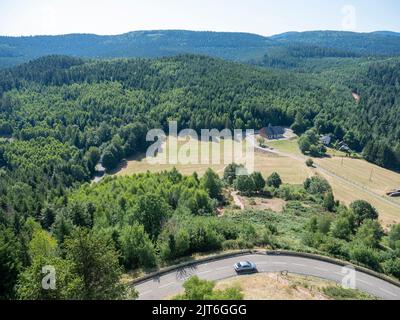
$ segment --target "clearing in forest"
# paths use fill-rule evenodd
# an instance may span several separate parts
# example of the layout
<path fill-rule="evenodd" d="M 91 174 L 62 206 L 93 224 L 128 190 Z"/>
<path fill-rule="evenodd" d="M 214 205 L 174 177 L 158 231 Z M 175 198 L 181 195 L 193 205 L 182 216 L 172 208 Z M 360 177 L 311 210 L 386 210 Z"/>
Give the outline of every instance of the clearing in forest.
<path fill-rule="evenodd" d="M 165 170 L 170 170 L 175 166 L 182 174 L 189 175 L 197 171 L 200 176 L 204 174 L 209 167 L 216 171 L 222 177 L 226 166 L 223 160 L 225 156 L 225 151 L 231 153 L 232 151 L 229 147 L 226 151 L 224 140 L 219 143 L 209 142 L 198 142 L 199 154 L 201 149 L 205 147 L 210 149 L 210 154 L 216 154 L 219 149 L 221 159 L 220 164 L 172 164 L 161 164 L 153 165 L 148 163 L 147 159 L 143 156 L 129 159 L 116 174 L 120 176 L 127 175 L 149 171 L 152 172 L 159 172 Z M 256 152 L 254 158 L 255 166 L 255 170 L 261 172 L 265 178 L 277 171 L 280 175 L 285 183 L 296 184 L 302 184 L 306 178 L 312 174 L 311 170 L 299 162 L 294 162 L 290 158 L 282 157 L 278 155 L 270 154 L 265 154 Z M 167 141 L 164 145 L 164 151 L 167 156 L 172 152 L 180 151 L 185 143 L 181 142 L 175 144 L 178 150 L 170 150 L 168 140 L 177 138 L 172 137 L 168 137 Z M 164 154 L 160 154 L 156 157 L 162 157 Z"/>

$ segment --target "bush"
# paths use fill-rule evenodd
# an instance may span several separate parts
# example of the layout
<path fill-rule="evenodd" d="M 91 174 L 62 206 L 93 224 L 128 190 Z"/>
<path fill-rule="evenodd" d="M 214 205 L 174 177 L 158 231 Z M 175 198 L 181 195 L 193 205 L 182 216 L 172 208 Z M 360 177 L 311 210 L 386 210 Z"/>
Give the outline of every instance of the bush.
<path fill-rule="evenodd" d="M 144 226 L 136 224 L 132 226 L 126 226 L 122 229 L 120 233 L 120 237 L 121 249 L 123 258 L 124 266 L 129 270 L 134 269 L 140 267 L 150 268 L 156 266 L 156 255 L 154 246 L 150 239 L 148 235 L 144 230 Z"/>
<path fill-rule="evenodd" d="M 221 197 L 222 188 L 222 184 L 218 176 L 213 170 L 209 169 L 208 169 L 205 174 L 202 178 L 201 180 L 201 184 L 205 190 L 207 190 L 208 193 L 211 198 L 216 199 L 220 199 Z"/>
<path fill-rule="evenodd" d="M 332 221 L 333 223 L 333 218 L 327 215 L 322 215 L 318 216 L 313 216 L 310 220 L 308 224 L 308 230 L 311 232 L 319 232 L 325 235 L 326 235 L 330 232 Z"/>
<path fill-rule="evenodd" d="M 327 151 L 325 147 L 319 140 L 319 138 L 314 129 L 311 129 L 301 136 L 299 140 L 299 147 L 302 153 L 304 154 L 308 154 L 314 157 L 321 157 L 325 155 L 326 151 Z"/>
<path fill-rule="evenodd" d="M 223 176 L 224 181 L 230 185 L 233 185 L 234 181 L 236 180 L 237 176 L 239 170 L 244 170 L 244 169 L 243 165 L 239 165 L 234 163 L 232 163 L 225 168 L 224 173 L 224 178 Z"/>
<path fill-rule="evenodd" d="M 378 248 L 381 240 L 384 234 L 382 227 L 378 221 L 368 220 L 363 223 L 363 224 L 357 231 L 355 239 L 363 244 L 372 248 Z"/>
<path fill-rule="evenodd" d="M 328 192 L 324 197 L 323 206 L 327 211 L 332 212 L 335 210 L 335 205 L 336 205 L 333 193 L 332 192 Z"/>
<path fill-rule="evenodd" d="M 307 193 L 305 192 L 303 188 L 299 188 L 294 186 L 288 185 L 282 185 L 275 193 L 275 195 L 280 198 L 285 200 L 286 201 L 298 201 L 305 200 L 309 197 Z"/>
<path fill-rule="evenodd" d="M 255 187 L 255 191 L 258 192 L 264 191 L 263 190 L 266 185 L 266 183 L 261 173 L 259 172 L 255 172 L 251 174 L 251 178 L 253 181 Z"/>
<path fill-rule="evenodd" d="M 353 232 L 354 228 L 354 218 L 352 215 L 346 214 L 342 214 L 337 217 L 333 223 L 332 223 L 330 232 L 333 237 L 344 240 L 349 241 Z"/>
<path fill-rule="evenodd" d="M 328 237 L 324 243 L 320 245 L 319 249 L 322 251 L 327 252 L 328 254 L 346 259 L 348 258 L 348 253 L 346 245 L 344 242 L 334 238 L 330 237 Z"/>
<path fill-rule="evenodd" d="M 377 211 L 371 204 L 366 201 L 362 200 L 359 200 L 352 203 L 351 203 L 350 207 L 353 212 L 355 216 L 355 222 L 357 226 L 361 226 L 361 225 L 364 221 L 368 219 L 373 220 L 377 220 L 379 215 Z"/>
<path fill-rule="evenodd" d="M 311 159 L 307 159 L 306 163 L 307 167 L 314 167 L 314 161 L 310 158 Z"/>
<path fill-rule="evenodd" d="M 332 189 L 327 180 L 318 176 L 313 176 L 315 177 L 309 178 L 304 182 L 304 188 L 310 193 L 314 195 L 324 196 L 327 192 L 332 192 Z"/>
<path fill-rule="evenodd" d="M 324 288 L 323 289 L 324 294 L 335 300 L 369 300 L 374 299 L 374 298 L 364 293 L 357 290 L 350 289 L 346 289 L 341 287 L 335 286 L 332 286 Z"/>
<path fill-rule="evenodd" d="M 383 265 L 384 272 L 387 274 L 392 275 L 399 279 L 400 279 L 400 259 L 398 258 L 394 259 L 391 259 L 384 262 Z"/>
<path fill-rule="evenodd" d="M 253 244 L 243 239 L 238 239 L 234 240 L 227 240 L 222 243 L 222 246 L 223 250 L 233 250 L 250 249 L 255 246 Z"/>
<path fill-rule="evenodd" d="M 196 300 L 200 301 L 209 300 L 207 301 L 216 300 L 233 300 L 237 301 L 239 300 L 243 300 L 244 297 L 239 288 L 232 287 L 225 290 L 214 290 L 215 284 L 213 281 L 202 280 L 196 276 L 193 276 L 183 284 L 185 290 L 184 294 L 176 296 L 174 299 L 177 300 Z"/>
<path fill-rule="evenodd" d="M 390 247 L 394 250 L 396 250 L 400 252 L 400 224 L 396 224 L 398 225 L 394 225 L 389 233 L 388 242 Z"/>
<path fill-rule="evenodd" d="M 278 173 L 274 172 L 269 176 L 267 180 L 267 184 L 269 187 L 273 187 L 277 189 L 282 185 L 282 181 L 280 175 Z"/>
<path fill-rule="evenodd" d="M 373 270 L 380 271 L 379 259 L 377 251 L 371 248 L 361 244 L 355 244 L 350 250 L 350 257 L 352 260 L 364 265 L 373 269 Z"/>
<path fill-rule="evenodd" d="M 253 179 L 249 176 L 244 175 L 242 176 L 238 176 L 234 182 L 234 188 L 244 195 L 251 195 L 255 190 L 255 185 Z"/>

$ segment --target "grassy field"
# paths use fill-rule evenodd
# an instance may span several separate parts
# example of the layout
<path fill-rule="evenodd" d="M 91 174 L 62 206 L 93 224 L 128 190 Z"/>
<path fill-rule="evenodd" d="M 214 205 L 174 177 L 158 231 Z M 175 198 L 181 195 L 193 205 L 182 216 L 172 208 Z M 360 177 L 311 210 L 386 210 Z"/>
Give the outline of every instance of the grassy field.
<path fill-rule="evenodd" d="M 384 227 L 388 227 L 394 224 L 400 223 L 400 209 L 392 203 L 385 202 L 384 198 L 375 197 L 371 195 L 367 192 L 362 190 L 357 189 L 345 183 L 340 180 L 322 173 L 320 174 L 328 180 L 332 187 L 334 192 L 335 198 L 348 205 L 352 202 L 360 199 L 365 200 L 372 204 L 379 212 L 379 219 L 381 223 Z"/>
<path fill-rule="evenodd" d="M 301 155 L 302 154 L 298 146 L 298 144 L 297 139 L 293 139 L 291 140 L 286 140 L 268 141 L 267 144 L 268 146 L 281 151 L 284 152 L 297 155 Z"/>
<path fill-rule="evenodd" d="M 154 172 L 158 172 L 164 170 L 169 170 L 175 167 L 182 173 L 189 175 L 196 171 L 201 176 L 210 167 L 222 177 L 226 164 L 232 163 L 235 160 L 236 163 L 245 163 L 244 159 L 235 159 L 232 156 L 234 150 L 238 150 L 241 146 L 245 155 L 246 143 L 242 146 L 236 143 L 221 141 L 221 143 L 202 142 L 194 141 L 192 148 L 192 153 L 200 155 L 199 158 L 204 154 L 203 150 L 209 150 L 209 155 L 221 155 L 216 157 L 219 162 L 214 164 L 210 158 L 209 164 L 181 164 L 183 163 L 171 164 L 167 163 L 161 164 L 152 164 L 148 162 L 149 158 L 138 157 L 128 160 L 116 174 L 119 175 L 130 175 L 147 171 Z M 280 174 L 285 183 L 300 184 L 308 177 L 312 174 L 311 170 L 299 162 L 294 162 L 289 158 L 282 157 L 270 154 L 255 153 L 254 160 L 255 170 L 261 172 L 266 178 L 275 171 Z M 156 160 L 168 159 L 171 154 L 183 152 L 187 149 L 184 142 L 176 141 L 176 138 L 169 138 L 164 146 L 164 151 L 156 156 Z"/>
<path fill-rule="evenodd" d="M 389 226 L 396 223 L 400 223 L 400 207 L 395 204 L 400 204 L 400 198 L 390 198 L 386 196 L 386 192 L 400 187 L 400 174 L 380 167 L 361 159 L 346 158 L 344 153 L 332 149 L 328 149 L 328 153 L 329 157 L 321 159 L 314 159 L 316 164 L 329 172 L 330 174 L 318 169 L 314 169 L 314 174 L 319 174 L 325 177 L 329 181 L 333 188 L 335 197 L 347 205 L 356 200 L 361 199 L 368 201 L 377 208 L 380 214 L 380 220 L 384 226 Z M 293 140 L 270 141 L 266 144 L 275 149 L 295 156 L 302 156 L 298 146 L 297 139 Z M 292 163 L 297 162 L 292 159 Z M 354 184 L 359 186 L 355 188 Z M 376 195 L 372 195 L 371 192 Z"/>
<path fill-rule="evenodd" d="M 400 174 L 384 169 L 360 159 L 354 159 L 332 156 L 330 158 L 314 159 L 317 164 L 335 175 L 328 174 L 318 169 L 311 169 L 306 166 L 304 161 L 276 155 L 256 152 L 254 158 L 255 170 L 261 172 L 265 178 L 275 171 L 280 174 L 284 183 L 295 184 L 302 184 L 305 179 L 315 174 L 319 174 L 325 177 L 331 183 L 336 198 L 347 205 L 356 200 L 362 199 L 368 201 L 378 209 L 381 222 L 385 227 L 400 222 L 400 208 L 396 204 L 400 204 L 400 199 L 391 199 L 384 195 L 388 190 L 400 187 Z M 226 165 L 220 160 L 226 157 L 225 164 L 233 161 L 232 155 L 234 149 L 242 147 L 243 153 L 246 146 L 239 146 L 230 142 L 212 143 L 194 141 L 192 147 L 192 153 L 202 155 L 204 150 L 208 150 L 211 155 L 217 155 L 217 163 L 201 164 L 150 164 L 146 158 L 140 157 L 127 161 L 116 174 L 121 175 L 130 175 L 147 171 L 154 172 L 171 169 L 175 167 L 184 174 L 189 175 L 196 171 L 200 176 L 210 167 L 221 176 Z M 190 154 L 184 141 L 176 141 L 176 138 L 169 138 L 164 146 L 164 151 L 157 155 L 157 159 L 161 159 L 177 152 L 183 154 Z M 269 146 L 280 151 L 297 156 L 302 156 L 296 140 L 283 140 L 281 141 L 267 141 Z M 354 183 L 357 187 L 347 181 Z M 375 196 L 369 192 L 373 192 Z"/>
<path fill-rule="evenodd" d="M 359 199 L 363 199 L 369 202 L 379 210 L 381 222 L 385 227 L 400 222 L 400 207 L 395 204 L 400 204 L 399 199 L 386 197 L 386 192 L 400 186 L 400 174 L 377 166 L 363 160 L 338 157 L 330 157 L 332 158 L 314 159 L 315 163 L 332 173 L 338 175 L 341 179 L 319 172 L 329 181 L 333 188 L 336 197 L 343 202 L 348 205 L 353 201 Z M 359 187 L 355 187 L 351 184 L 347 183 L 348 180 Z M 372 195 L 371 192 L 375 194 L 376 196 Z"/>
<path fill-rule="evenodd" d="M 345 178 L 356 182 L 381 195 L 386 195 L 386 192 L 400 187 L 400 175 L 394 172 L 369 163 L 364 160 L 336 157 L 332 157 L 332 158 L 316 159 L 315 162 L 328 170 L 339 174 Z"/>

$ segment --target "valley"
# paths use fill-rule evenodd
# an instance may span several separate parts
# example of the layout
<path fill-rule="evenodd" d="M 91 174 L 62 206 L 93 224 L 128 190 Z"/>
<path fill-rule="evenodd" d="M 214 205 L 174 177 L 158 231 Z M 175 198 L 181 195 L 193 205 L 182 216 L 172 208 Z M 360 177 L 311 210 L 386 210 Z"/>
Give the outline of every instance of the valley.
<path fill-rule="evenodd" d="M 285 183 L 300 185 L 308 178 L 314 175 L 320 175 L 326 178 L 332 185 L 335 197 L 347 205 L 356 200 L 367 200 L 376 207 L 380 214 L 380 220 L 385 227 L 389 227 L 400 222 L 400 203 L 398 199 L 386 197 L 386 191 L 394 189 L 400 185 L 400 174 L 388 170 L 369 163 L 364 160 L 333 156 L 314 160 L 317 165 L 317 168 L 308 168 L 305 163 L 307 158 L 303 156 L 298 148 L 297 140 L 283 140 L 279 141 L 267 141 L 268 146 L 274 148 L 266 152 L 255 152 L 254 169 L 262 173 L 265 178 L 277 171 Z M 181 164 L 161 164 L 153 165 L 144 157 L 128 160 L 114 175 L 119 176 L 129 176 L 134 174 L 149 172 L 159 172 L 171 170 L 175 167 L 185 175 L 190 175 L 195 172 L 202 176 L 210 167 L 222 177 L 225 168 L 224 161 L 224 152 L 233 155 L 232 147 L 225 151 L 224 140 L 220 143 L 208 143 L 195 141 L 194 154 L 201 154 L 200 150 L 204 147 L 210 149 L 210 154 L 219 155 L 218 164 L 213 165 L 191 164 L 187 165 Z M 168 140 L 163 149 L 168 158 L 170 152 L 178 152 L 185 142 L 176 143 L 172 144 L 176 149 L 170 151 Z M 165 156 L 162 154 L 157 154 L 160 158 Z M 169 137 L 168 139 L 176 139 Z"/>
<path fill-rule="evenodd" d="M 393 279 L 400 279 L 399 233 L 400 221 L 400 199 L 386 197 L 388 191 L 400 187 L 399 100 L 400 44 L 398 35 L 364 34 L 322 31 L 265 37 L 247 34 L 157 31 L 147 31 L 114 36 L 74 35 L 24 38 L 0 37 L 0 144 L 0 266 L 6 280 L 1 283 L 0 299 L 77 299 L 90 300 L 138 299 L 140 294 L 130 283 L 129 275 L 141 275 L 202 256 L 248 249 L 289 250 L 332 257 L 367 268 Z M 193 141 L 192 148 L 170 136 L 149 164 L 146 154 L 152 144 L 146 137 L 155 130 L 167 131 L 172 122 L 179 128 L 199 135 L 202 130 L 264 129 L 267 137 L 281 136 L 285 130 L 292 135 L 280 140 L 266 140 L 260 148 L 256 137 L 249 136 L 238 146 L 226 138 L 219 143 Z M 55 266 L 61 275 L 55 291 L 42 291 L 39 277 L 43 264 Z M 311 291 L 287 290 L 287 282 L 271 298 L 313 298 Z M 246 176 L 240 164 L 247 164 L 246 149 L 255 146 L 254 173 Z M 205 150 L 213 161 L 198 161 Z M 329 149 L 322 145 L 322 138 L 330 140 Z M 332 295 L 348 294 L 334 289 Z M 366 297 L 350 295 L 354 300 Z"/>

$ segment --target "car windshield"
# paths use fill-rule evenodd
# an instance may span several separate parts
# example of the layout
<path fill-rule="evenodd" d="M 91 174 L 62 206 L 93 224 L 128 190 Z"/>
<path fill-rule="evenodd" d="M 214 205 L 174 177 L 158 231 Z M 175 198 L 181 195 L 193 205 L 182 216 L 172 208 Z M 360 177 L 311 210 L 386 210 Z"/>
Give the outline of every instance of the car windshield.
<path fill-rule="evenodd" d="M 250 262 L 242 262 L 238 264 L 242 267 L 250 267 L 251 266 Z"/>

